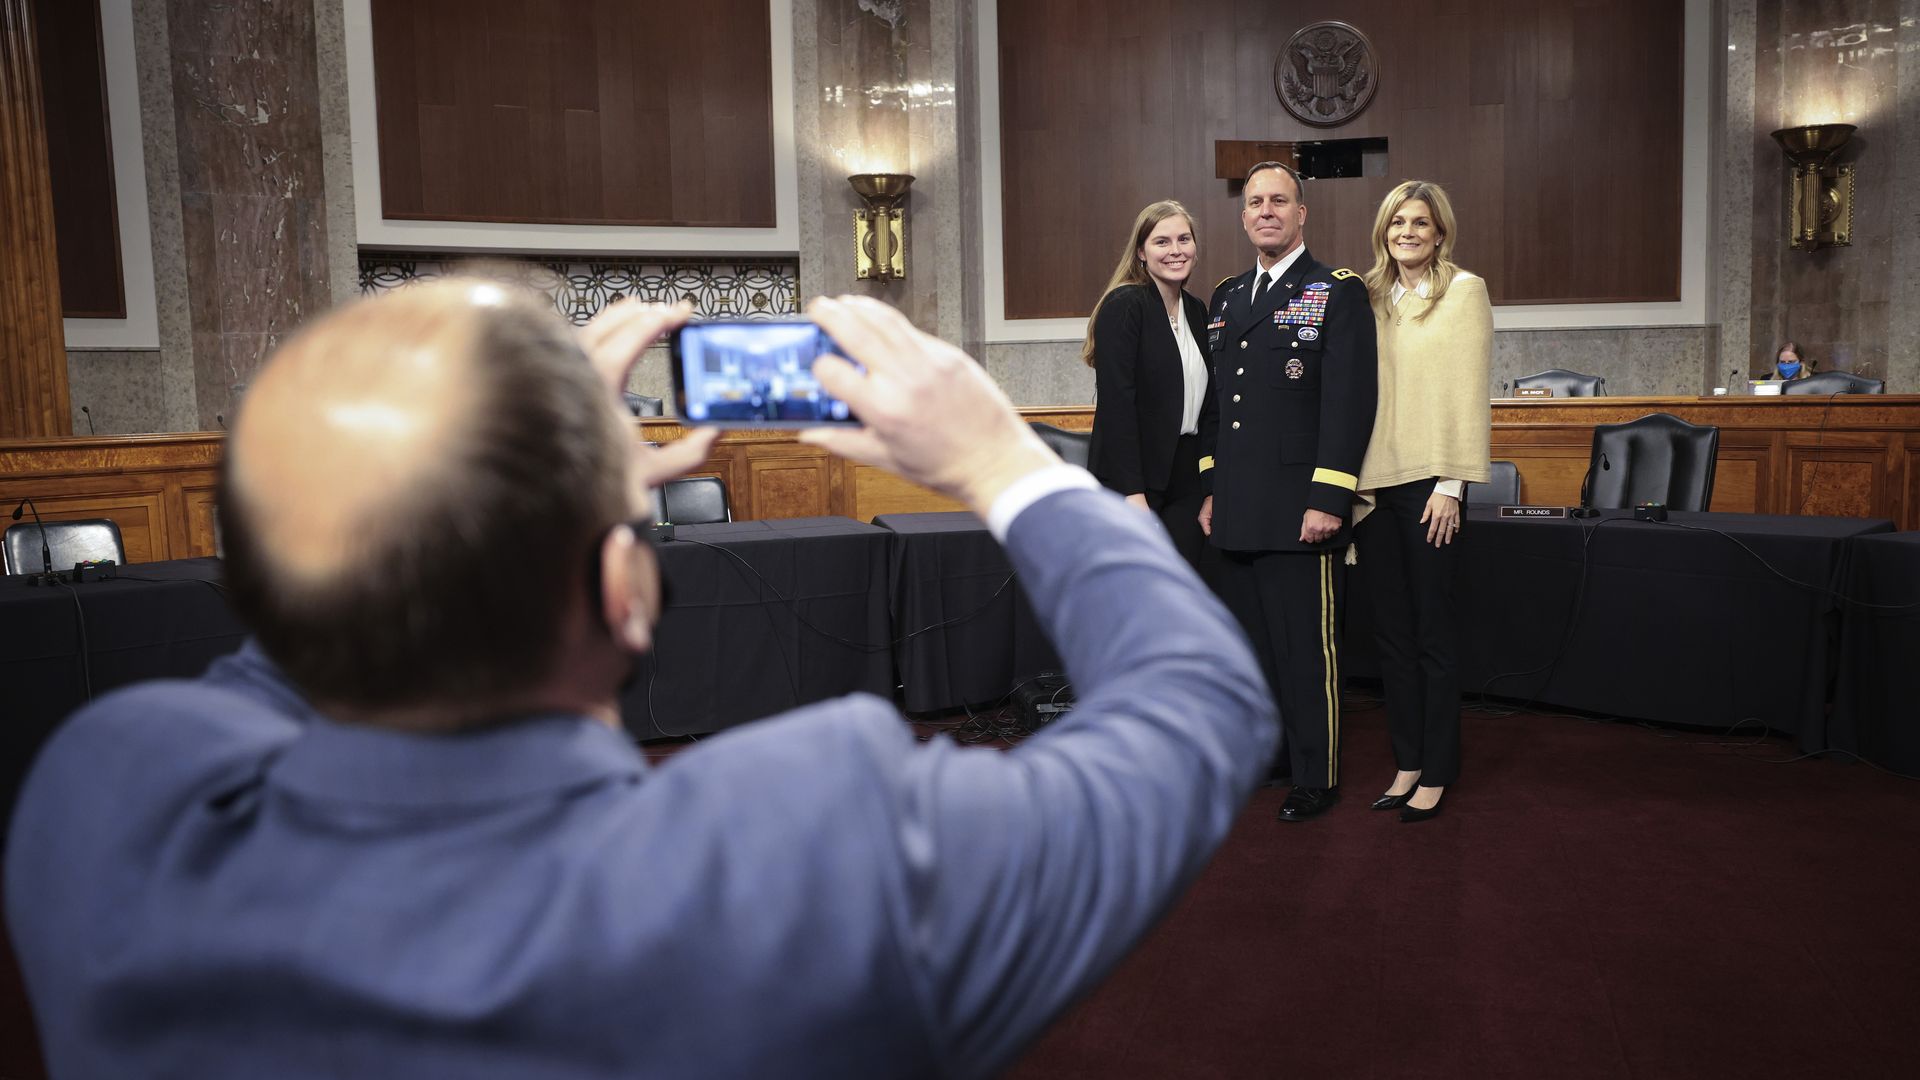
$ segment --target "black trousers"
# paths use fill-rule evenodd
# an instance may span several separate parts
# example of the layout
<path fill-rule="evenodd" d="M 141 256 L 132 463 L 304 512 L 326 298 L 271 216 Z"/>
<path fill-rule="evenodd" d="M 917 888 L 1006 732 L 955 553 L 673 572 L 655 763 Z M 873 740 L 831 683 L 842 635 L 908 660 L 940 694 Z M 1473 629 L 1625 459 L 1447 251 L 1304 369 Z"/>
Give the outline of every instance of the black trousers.
<path fill-rule="evenodd" d="M 1273 692 L 1284 728 L 1284 747 L 1294 784 L 1307 787 L 1337 786 L 1340 718 L 1339 627 L 1345 568 L 1341 552 L 1228 552 L 1222 552 L 1218 561 L 1219 593 L 1248 635 Z"/>
<path fill-rule="evenodd" d="M 1161 520 L 1178 553 L 1211 584 L 1213 571 L 1209 545 L 1198 523 L 1198 511 L 1204 499 L 1198 467 L 1200 438 L 1196 435 L 1181 435 L 1177 440 L 1168 487 L 1165 491 L 1146 491 L 1145 496 L 1149 506 Z"/>
<path fill-rule="evenodd" d="M 1436 480 L 1427 479 L 1378 490 L 1377 508 L 1356 530 L 1356 542 L 1369 584 L 1391 744 L 1398 769 L 1421 772 L 1422 786 L 1448 786 L 1458 778 L 1460 757 L 1460 691 L 1456 645 L 1458 638 L 1454 574 L 1465 526 L 1447 546 L 1437 548 L 1426 540 L 1427 525 L 1419 523 Z"/>

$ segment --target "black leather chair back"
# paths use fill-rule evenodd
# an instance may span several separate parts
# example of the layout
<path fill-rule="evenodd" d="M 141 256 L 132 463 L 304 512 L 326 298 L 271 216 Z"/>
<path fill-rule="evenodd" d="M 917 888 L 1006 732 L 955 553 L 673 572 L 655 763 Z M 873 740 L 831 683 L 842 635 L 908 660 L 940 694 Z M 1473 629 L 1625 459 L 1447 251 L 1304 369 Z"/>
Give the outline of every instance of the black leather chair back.
<path fill-rule="evenodd" d="M 1046 423 L 1030 422 L 1030 426 L 1065 462 L 1085 468 L 1088 464 L 1090 451 L 1091 433 L 1066 430 Z"/>
<path fill-rule="evenodd" d="M 1644 502 L 1659 502 L 1674 510 L 1703 511 L 1710 509 L 1719 432 L 1717 427 L 1691 424 L 1669 414 L 1655 413 L 1627 423 L 1595 426 L 1589 467 L 1590 505 L 1597 508 L 1628 508 Z"/>
<path fill-rule="evenodd" d="M 1849 372 L 1839 371 L 1829 371 L 1812 375 L 1807 378 L 1783 382 L 1780 392 L 1784 395 L 1880 394 L 1885 393 L 1885 381 L 1858 376 Z"/>
<path fill-rule="evenodd" d="M 623 391 L 624 400 L 634 416 L 643 417 L 656 417 L 664 415 L 664 404 L 663 399 Z"/>
<path fill-rule="evenodd" d="M 732 521 L 725 483 L 719 477 L 701 476 L 673 480 L 664 485 L 663 492 L 666 520 L 676 525 L 706 524 Z"/>
<path fill-rule="evenodd" d="M 1550 389 L 1555 398 L 1605 396 L 1605 378 L 1598 376 L 1588 375 L 1563 369 L 1549 369 L 1533 374 L 1516 378 L 1513 385 L 1515 389 L 1544 387 Z"/>
<path fill-rule="evenodd" d="M 51 555 L 52 569 L 70 571 L 77 562 L 110 559 L 123 566 L 127 563 L 121 534 L 116 523 L 108 519 L 46 521 L 45 536 Z M 3 555 L 5 574 L 40 573 L 43 568 L 40 526 L 28 518 L 11 525 L 0 540 L 0 551 Z"/>
<path fill-rule="evenodd" d="M 1465 503 L 1469 506 L 1489 506 L 1518 505 L 1520 498 L 1520 478 L 1516 463 L 1508 461 L 1492 461 L 1490 465 L 1490 479 L 1485 483 L 1468 483 L 1466 491 Z"/>

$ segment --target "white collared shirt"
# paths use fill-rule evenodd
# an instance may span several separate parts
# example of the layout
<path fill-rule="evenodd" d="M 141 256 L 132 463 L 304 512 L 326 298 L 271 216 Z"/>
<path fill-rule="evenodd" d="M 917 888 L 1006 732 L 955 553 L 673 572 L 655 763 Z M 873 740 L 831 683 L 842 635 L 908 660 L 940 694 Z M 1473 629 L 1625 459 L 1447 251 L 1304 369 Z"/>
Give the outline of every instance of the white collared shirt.
<path fill-rule="evenodd" d="M 1255 278 L 1250 287 L 1259 289 L 1258 277 L 1263 273 L 1269 277 L 1271 283 L 1266 287 L 1270 289 L 1279 286 L 1283 274 L 1305 253 L 1305 245 L 1303 241 L 1294 248 L 1292 252 L 1280 259 L 1271 269 L 1262 270 L 1257 261 L 1254 268 Z"/>
<path fill-rule="evenodd" d="M 1170 321 L 1179 352 L 1183 376 L 1183 406 L 1180 433 L 1184 435 L 1197 434 L 1199 417 L 1204 403 L 1208 376 L 1208 370 L 1199 346 L 1189 328 L 1184 297 L 1179 306 L 1177 319 Z"/>

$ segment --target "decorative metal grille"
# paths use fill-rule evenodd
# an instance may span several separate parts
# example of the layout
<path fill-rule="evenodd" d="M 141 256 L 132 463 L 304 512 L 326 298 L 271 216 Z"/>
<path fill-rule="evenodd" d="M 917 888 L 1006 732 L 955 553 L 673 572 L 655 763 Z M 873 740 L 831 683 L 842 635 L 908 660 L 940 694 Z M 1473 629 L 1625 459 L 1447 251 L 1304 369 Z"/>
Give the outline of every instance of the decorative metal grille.
<path fill-rule="evenodd" d="M 651 302 L 691 301 L 698 315 L 708 318 L 771 319 L 797 314 L 797 262 L 783 261 L 670 263 L 610 260 L 565 260 L 478 256 L 366 253 L 360 257 L 360 289 L 363 295 L 379 294 L 418 281 L 459 273 L 475 273 L 535 289 L 551 296 L 557 310 L 577 326 L 585 323 L 610 302 L 629 297 Z"/>

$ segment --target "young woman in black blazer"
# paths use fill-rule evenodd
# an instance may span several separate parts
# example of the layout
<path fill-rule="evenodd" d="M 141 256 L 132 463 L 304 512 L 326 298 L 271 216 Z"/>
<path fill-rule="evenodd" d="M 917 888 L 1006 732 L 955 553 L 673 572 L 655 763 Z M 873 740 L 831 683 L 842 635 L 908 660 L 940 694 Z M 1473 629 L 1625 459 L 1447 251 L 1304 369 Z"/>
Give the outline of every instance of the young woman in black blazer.
<path fill-rule="evenodd" d="M 1209 381 L 1203 340 L 1206 306 L 1183 289 L 1198 255 L 1192 216 L 1180 203 L 1168 200 L 1150 204 L 1138 215 L 1118 265 L 1090 320 L 1082 357 L 1096 372 L 1096 399 L 1088 468 L 1100 482 L 1161 519 L 1182 555 L 1197 568 L 1206 544 L 1197 522 L 1201 493 L 1198 453 L 1198 419 Z"/>

